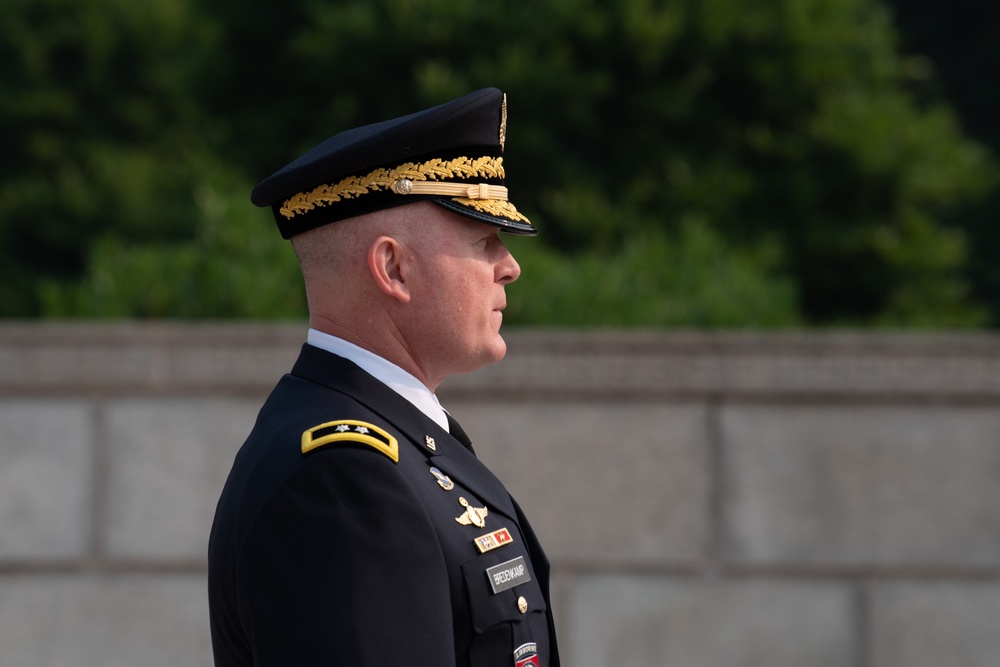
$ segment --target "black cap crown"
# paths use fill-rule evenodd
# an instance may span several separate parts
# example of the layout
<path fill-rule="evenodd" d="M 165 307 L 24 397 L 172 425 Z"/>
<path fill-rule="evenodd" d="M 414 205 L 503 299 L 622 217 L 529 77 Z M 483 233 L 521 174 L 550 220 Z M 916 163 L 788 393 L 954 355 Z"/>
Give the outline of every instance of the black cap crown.
<path fill-rule="evenodd" d="M 538 233 L 528 220 L 509 202 L 504 181 L 503 151 L 506 131 L 506 96 L 500 91 L 490 87 L 433 108 L 410 115 L 349 130 L 333 136 L 256 185 L 250 198 L 255 205 L 272 207 L 281 235 L 286 239 L 319 226 L 369 212 L 427 199 L 456 213 L 519 234 L 531 235 Z"/>

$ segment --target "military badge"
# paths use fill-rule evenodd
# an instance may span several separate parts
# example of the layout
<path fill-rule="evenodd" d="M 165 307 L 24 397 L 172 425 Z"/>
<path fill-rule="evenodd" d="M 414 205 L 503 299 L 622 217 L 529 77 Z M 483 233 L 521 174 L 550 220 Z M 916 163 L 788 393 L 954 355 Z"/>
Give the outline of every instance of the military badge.
<path fill-rule="evenodd" d="M 301 440 L 301 452 L 305 454 L 324 446 L 332 444 L 345 444 L 349 443 L 362 444 L 373 448 L 389 457 L 392 461 L 397 462 L 399 458 L 398 445 L 397 439 L 381 428 L 370 423 L 356 420 L 339 420 L 324 423 L 313 427 L 302 433 Z"/>
<path fill-rule="evenodd" d="M 429 471 L 435 478 L 439 486 L 446 491 L 452 490 L 455 485 L 453 481 L 436 467 L 432 467 Z"/>
<path fill-rule="evenodd" d="M 514 655 L 514 661 L 515 667 L 540 667 L 537 651 L 537 644 L 533 642 L 522 645 L 515 650 Z"/>
<path fill-rule="evenodd" d="M 455 519 L 459 524 L 466 525 L 474 525 L 481 528 L 485 526 L 485 518 L 488 514 L 488 509 L 484 507 L 482 508 L 477 508 L 470 506 L 468 502 L 464 497 L 460 497 L 459 502 L 466 510 L 464 513 Z"/>
<path fill-rule="evenodd" d="M 480 552 L 485 553 L 494 549 L 513 543 L 513 539 L 507 527 L 485 535 L 476 538 L 474 542 Z"/>
<path fill-rule="evenodd" d="M 499 143 L 502 152 L 505 147 L 506 134 L 507 128 L 507 103 L 506 94 L 504 94 L 501 109 L 501 124 L 499 130 Z"/>

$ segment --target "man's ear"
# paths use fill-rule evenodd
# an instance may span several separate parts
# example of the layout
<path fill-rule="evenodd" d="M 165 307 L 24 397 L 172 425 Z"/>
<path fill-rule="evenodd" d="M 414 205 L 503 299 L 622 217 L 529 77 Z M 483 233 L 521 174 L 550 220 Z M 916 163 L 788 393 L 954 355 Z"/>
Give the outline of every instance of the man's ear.
<path fill-rule="evenodd" d="M 387 236 L 380 236 L 373 242 L 368 251 L 367 258 L 369 269 L 378 288 L 386 295 L 402 303 L 408 303 L 411 297 L 405 274 L 403 253 L 405 248 L 398 240 Z"/>

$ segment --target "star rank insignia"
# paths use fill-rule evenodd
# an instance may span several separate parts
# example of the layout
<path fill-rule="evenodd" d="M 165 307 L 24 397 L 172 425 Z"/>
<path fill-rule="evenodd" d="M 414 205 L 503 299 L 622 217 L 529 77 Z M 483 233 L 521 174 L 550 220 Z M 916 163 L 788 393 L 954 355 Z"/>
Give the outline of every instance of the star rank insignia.
<path fill-rule="evenodd" d="M 384 454 L 394 462 L 398 462 L 399 456 L 397 439 L 381 428 L 370 423 L 356 420 L 338 420 L 317 425 L 303 432 L 301 439 L 301 450 L 303 454 L 328 445 L 354 443 L 368 446 Z"/>
<path fill-rule="evenodd" d="M 482 508 L 477 508 L 470 506 L 468 502 L 464 497 L 460 497 L 459 502 L 466 510 L 463 514 L 454 519 L 461 525 L 474 525 L 481 528 L 485 526 L 485 519 L 488 514 L 488 509 L 484 507 Z"/>

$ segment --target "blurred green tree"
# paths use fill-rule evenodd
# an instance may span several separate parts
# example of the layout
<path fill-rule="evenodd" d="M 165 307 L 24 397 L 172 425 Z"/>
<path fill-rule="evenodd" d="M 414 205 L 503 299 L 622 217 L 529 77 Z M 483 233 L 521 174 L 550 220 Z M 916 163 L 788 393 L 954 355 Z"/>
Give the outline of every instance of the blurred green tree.
<path fill-rule="evenodd" d="M 946 4 L 927 0 L 888 0 L 901 33 L 913 76 L 911 88 L 920 99 L 948 99 L 954 106 L 966 134 L 990 147 L 994 156 L 1000 155 L 1000 87 L 987 83 L 1000 80 L 1000 49 L 996 36 L 1000 23 L 1000 6 L 975 0 L 952 0 Z M 1000 264 L 996 260 L 1000 253 L 1000 188 L 994 188 L 990 197 L 970 202 L 953 210 L 943 219 L 963 230 L 969 240 L 969 258 L 967 269 L 975 294 L 991 312 L 991 326 L 1000 326 Z"/>
<path fill-rule="evenodd" d="M 70 285 L 88 271 L 89 248 L 109 237 L 151 242 L 190 238 L 196 227 L 192 190 L 205 175 L 196 140 L 204 122 L 198 102 L 187 93 L 196 68 L 190 45 L 204 39 L 197 20 L 183 3 L 166 0 L 137 4 L 123 0 L 10 0 L 0 6 L 0 125 L 0 240 L 4 257 L 0 267 L 0 304 L 5 315 L 38 315 L 42 311 L 41 286 L 55 281 Z"/>
<path fill-rule="evenodd" d="M 366 2 L 164 1 L 174 14 L 145 20 L 116 0 L 85 0 L 117 15 L 109 43 L 137 46 L 129 65 L 141 87 L 154 122 L 137 127 L 124 121 L 89 144 L 64 123 L 52 166 L 65 168 L 66 156 L 78 151 L 87 192 L 98 198 L 87 207 L 61 198 L 44 226 L 59 230 L 59 215 L 75 221 L 76 262 L 50 274 L 36 300 L 47 314 L 198 315 L 200 307 L 180 305 L 201 297 L 214 315 L 288 315 L 288 309 L 259 310 L 250 300 L 210 300 L 214 285 L 170 287 L 177 273 L 226 282 L 226 274 L 207 267 L 231 265 L 240 250 L 211 230 L 219 224 L 193 196 L 209 170 L 224 177 L 217 195 L 228 201 L 236 192 L 336 131 L 412 111 L 489 84 L 509 94 L 508 181 L 517 203 L 544 231 L 531 245 L 515 240 L 524 268 L 520 288 L 533 292 L 509 312 L 511 322 L 586 325 L 793 325 L 976 326 L 986 318 L 963 277 L 968 255 L 962 231 L 940 223 L 950 210 L 980 199 L 996 185 L 997 170 L 985 151 L 961 135 L 950 112 L 936 101 L 917 101 L 909 91 L 911 64 L 900 55 L 889 16 L 875 0 L 716 0 L 659 2 L 654 0 L 542 0 L 528 4 L 457 3 L 445 0 Z M 4 237 L 11 238 L 8 211 L 30 220 L 45 196 L 13 184 L 0 200 Z M 143 293 L 130 278 L 100 282 L 97 277 L 144 266 L 165 270 L 156 307 L 142 305 Z M 109 80 L 76 92 L 117 106 L 126 98 L 122 80 L 102 70 Z M 142 31 L 143 21 L 172 21 L 173 30 L 143 39 L 113 35 L 118 30 Z M 94 183 L 90 166 L 126 164 L 125 174 Z M 286 263 L 263 275 L 288 276 L 287 255 L 261 253 L 258 260 Z M 267 213 L 240 215 L 233 225 L 262 225 Z M 36 142 L 11 136 L 24 160 Z M 30 269 L 31 249 L 45 244 L 20 243 Z M 228 292 L 254 278 L 245 275 L 228 283 Z M 215 258 L 179 259 L 198 250 Z M 22 73 L 16 92 L 22 93 L 31 77 Z M 75 118 L 87 128 L 93 121 L 87 112 Z M 139 208 L 117 204 L 128 193 Z M 139 155 L 153 155 L 146 173 Z M 30 131 L 44 124 L 32 117 Z"/>
<path fill-rule="evenodd" d="M 82 283 L 68 287 L 53 281 L 43 282 L 41 293 L 45 311 L 107 317 L 198 318 L 245 317 L 263 319 L 296 318 L 306 314 L 305 294 L 300 287 L 301 277 L 291 246 L 277 241 L 262 224 L 257 211 L 247 204 L 243 183 L 223 182 L 217 176 L 197 187 L 194 196 L 196 218 L 199 222 L 194 238 L 152 243 L 108 236 L 91 245 L 89 267 Z"/>

